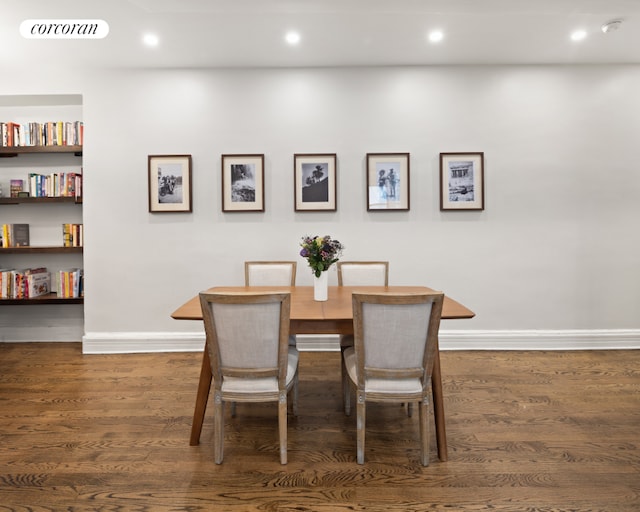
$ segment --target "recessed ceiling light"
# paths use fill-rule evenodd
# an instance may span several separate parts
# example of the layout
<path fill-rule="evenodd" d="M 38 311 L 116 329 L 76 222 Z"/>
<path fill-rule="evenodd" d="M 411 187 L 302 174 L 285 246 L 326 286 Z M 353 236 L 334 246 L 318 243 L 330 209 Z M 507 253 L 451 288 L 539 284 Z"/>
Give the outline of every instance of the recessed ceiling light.
<path fill-rule="evenodd" d="M 607 33 L 615 31 L 619 29 L 621 24 L 622 24 L 622 20 L 613 20 L 611 21 L 606 23 L 601 26 L 601 29 L 603 33 Z"/>
<path fill-rule="evenodd" d="M 571 35 L 571 39 L 574 41 L 580 41 L 585 39 L 588 33 L 584 30 L 575 30 Z"/>
<path fill-rule="evenodd" d="M 439 30 L 435 30 L 431 32 L 430 32 L 428 37 L 431 42 L 435 43 L 439 42 L 443 40 L 444 36 L 443 32 Z"/>
<path fill-rule="evenodd" d="M 158 46 L 159 42 L 159 37 L 154 34 L 152 34 L 148 33 L 150 34 L 145 34 L 143 37 L 143 41 L 146 46 L 153 47 Z"/>
<path fill-rule="evenodd" d="M 286 34 L 285 39 L 287 43 L 291 45 L 295 45 L 299 43 L 301 38 L 299 33 L 292 31 L 291 31 Z"/>

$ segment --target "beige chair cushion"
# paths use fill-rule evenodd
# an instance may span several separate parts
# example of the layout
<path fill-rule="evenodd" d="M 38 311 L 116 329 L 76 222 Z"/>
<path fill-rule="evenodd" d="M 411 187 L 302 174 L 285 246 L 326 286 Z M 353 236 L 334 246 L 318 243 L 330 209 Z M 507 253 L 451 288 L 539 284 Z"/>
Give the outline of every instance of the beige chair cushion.
<path fill-rule="evenodd" d="M 404 379 L 389 379 L 369 378 L 365 380 L 365 393 L 369 392 L 382 393 L 420 393 L 422 390 L 422 385 L 420 379 L 416 378 Z M 355 352 L 354 347 L 348 347 L 344 352 L 345 367 L 349 376 L 353 382 L 357 382 L 357 370 Z"/>
<path fill-rule="evenodd" d="M 221 388 L 224 393 L 249 393 L 278 392 L 278 383 L 275 377 L 248 379 L 232 377 L 224 377 Z M 288 362 L 286 380 L 286 386 L 288 387 L 295 376 L 299 358 L 299 354 L 296 348 L 289 346 L 288 353 Z"/>

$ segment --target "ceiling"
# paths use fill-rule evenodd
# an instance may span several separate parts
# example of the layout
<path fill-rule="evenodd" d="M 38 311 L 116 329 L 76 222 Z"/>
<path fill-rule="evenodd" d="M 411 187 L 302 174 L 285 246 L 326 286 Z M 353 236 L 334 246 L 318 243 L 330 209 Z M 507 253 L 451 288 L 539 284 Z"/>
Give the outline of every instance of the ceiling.
<path fill-rule="evenodd" d="M 103 67 L 262 67 L 505 64 L 537 64 L 640 63 L 640 0 L 54 0 L 0 0 L 0 74 L 4 65 Z M 50 39 L 26 39 L 19 34 L 20 23 L 28 19 L 102 19 L 109 24 L 109 34 L 103 39 L 54 40 Z M 161 42 L 154 48 L 145 47 L 140 40 L 145 32 L 154 32 Z M 616 19 L 623 20 L 619 30 L 605 34 L 599 29 L 603 23 Z M 285 44 L 284 35 L 289 30 L 299 31 L 301 42 L 293 47 Z M 444 39 L 438 44 L 429 43 L 427 34 L 436 27 L 444 32 Z M 588 36 L 581 42 L 572 41 L 569 34 L 576 29 L 584 29 Z"/>

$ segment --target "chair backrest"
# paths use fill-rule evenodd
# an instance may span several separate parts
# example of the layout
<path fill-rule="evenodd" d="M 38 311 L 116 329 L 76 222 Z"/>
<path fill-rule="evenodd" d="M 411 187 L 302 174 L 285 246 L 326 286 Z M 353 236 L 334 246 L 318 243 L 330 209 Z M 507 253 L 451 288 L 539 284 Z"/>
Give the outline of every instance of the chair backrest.
<path fill-rule="evenodd" d="M 287 370 L 289 327 L 290 317 L 290 293 L 260 293 L 230 294 L 201 292 L 200 298 L 206 335 L 206 344 L 210 359 L 214 383 L 219 388 L 224 377 L 260 378 L 277 376 L 280 390 L 284 388 Z"/>
<path fill-rule="evenodd" d="M 439 292 L 401 295 L 379 293 L 373 294 L 353 293 L 352 299 L 354 320 L 354 343 L 359 387 L 364 387 L 365 378 L 422 378 L 425 386 L 430 378 L 433 366 L 444 295 Z"/>
<path fill-rule="evenodd" d="M 295 286 L 296 272 L 297 262 L 293 261 L 245 261 L 245 286 Z"/>
<path fill-rule="evenodd" d="M 337 263 L 338 277 L 338 286 L 388 286 L 388 276 L 389 266 L 388 261 L 340 261 Z"/>

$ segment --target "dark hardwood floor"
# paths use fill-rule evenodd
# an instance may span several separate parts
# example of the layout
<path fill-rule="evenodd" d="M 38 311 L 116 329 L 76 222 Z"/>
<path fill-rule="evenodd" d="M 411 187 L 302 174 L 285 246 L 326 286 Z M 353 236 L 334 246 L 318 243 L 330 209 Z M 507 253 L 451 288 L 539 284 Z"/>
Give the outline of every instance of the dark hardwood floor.
<path fill-rule="evenodd" d="M 366 464 L 355 464 L 355 416 L 345 417 L 341 411 L 339 353 L 301 353 L 299 417 L 289 419 L 289 465 L 279 465 L 275 404 L 239 404 L 236 418 L 227 417 L 224 464 L 213 464 L 211 409 L 207 414 L 199 447 L 188 445 L 201 356 L 193 353 L 82 355 L 80 344 L 64 343 L 4 344 L 0 345 L 0 511 L 350 511 L 598 511 L 617 512 L 640 511 L 640 351 L 504 352 L 447 352 L 441 353 L 450 460 L 438 461 L 432 428 L 430 467 L 419 465 L 417 414 L 410 419 L 400 406 L 372 404 L 367 413 Z"/>

